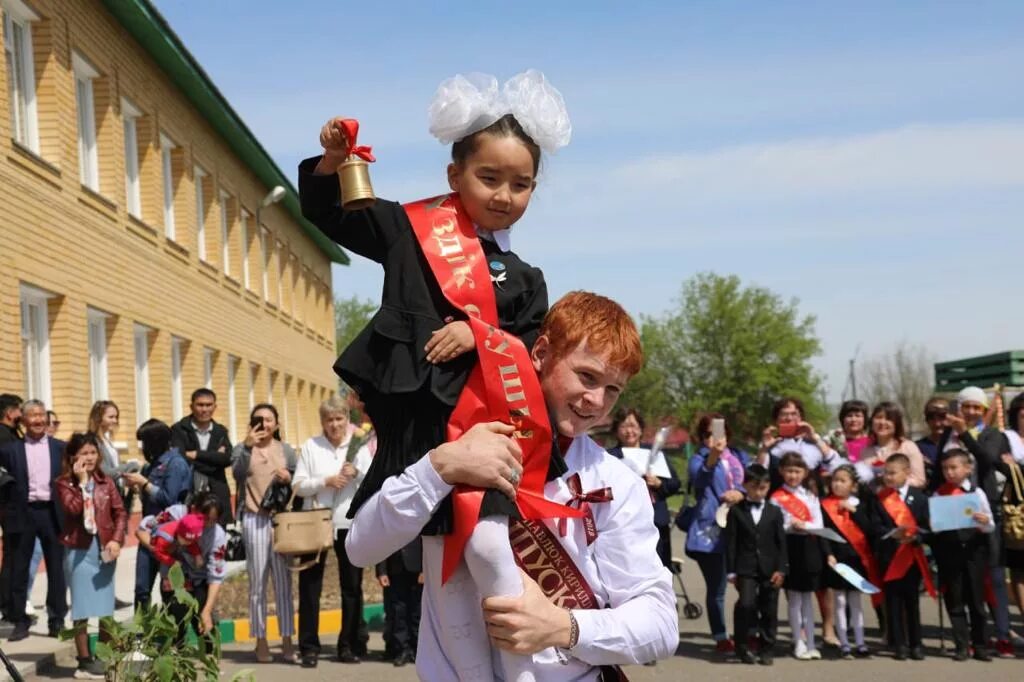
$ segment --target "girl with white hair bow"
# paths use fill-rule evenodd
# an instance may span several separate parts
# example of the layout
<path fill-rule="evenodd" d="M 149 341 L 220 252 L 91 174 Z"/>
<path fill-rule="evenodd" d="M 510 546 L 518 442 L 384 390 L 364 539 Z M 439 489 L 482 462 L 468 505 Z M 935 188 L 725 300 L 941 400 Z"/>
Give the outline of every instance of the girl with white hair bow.
<path fill-rule="evenodd" d="M 369 208 L 347 211 L 339 202 L 338 168 L 354 153 L 370 161 L 369 148 L 356 146 L 357 124 L 348 119 L 332 118 L 322 128 L 319 140 L 324 153 L 299 164 L 299 185 L 303 214 L 336 243 L 381 264 L 385 274 L 381 307 L 369 324 L 343 352 L 334 369 L 358 393 L 378 434 L 377 453 L 350 506 L 350 517 L 392 477 L 446 440 L 446 425 L 478 359 L 478 341 L 464 308 L 453 303 L 435 262 L 428 258 L 431 246 L 417 230 L 416 212 L 440 206 L 458 215 L 460 229 L 471 224 L 469 252 L 483 258 L 482 277 L 493 290 L 499 326 L 531 348 L 548 307 L 546 286 L 542 272 L 524 262 L 511 250 L 510 232 L 526 211 L 535 188 L 542 150 L 551 153 L 568 143 L 572 131 L 562 98 L 539 71 L 529 70 L 510 79 L 500 89 L 494 76 L 457 75 L 440 84 L 428 111 L 430 132 L 442 143 L 453 145 L 446 173 L 451 195 L 404 206 L 379 199 Z M 524 589 L 508 538 L 509 518 L 520 515 L 513 498 L 525 467 L 510 457 L 506 490 L 485 490 L 475 527 L 465 547 L 464 564 L 447 584 L 439 631 L 453 638 L 451 651 L 461 678 L 491 679 L 491 650 L 486 631 L 469 631 L 464 625 L 479 619 L 481 597 L 519 595 Z M 455 523 L 450 496 L 425 523 L 423 535 L 450 534 Z M 502 652 L 503 679 L 519 679 L 531 659 Z M 544 467 L 549 481 L 566 470 L 556 450 Z M 304 664 L 313 652 L 304 646 L 300 636 Z M 440 254 L 452 261 L 446 239 Z"/>

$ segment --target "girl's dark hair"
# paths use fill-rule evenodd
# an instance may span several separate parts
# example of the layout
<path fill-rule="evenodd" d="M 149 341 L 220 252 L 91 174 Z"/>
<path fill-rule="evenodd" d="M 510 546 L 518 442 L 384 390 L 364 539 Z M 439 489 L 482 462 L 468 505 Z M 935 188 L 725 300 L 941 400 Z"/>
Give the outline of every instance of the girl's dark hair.
<path fill-rule="evenodd" d="M 859 412 L 863 415 L 866 423 L 867 422 L 870 410 L 869 406 L 866 402 L 859 400 L 847 400 L 840 406 L 839 415 L 840 427 L 845 417 L 852 413 Z M 869 425 L 865 424 L 866 429 Z"/>
<path fill-rule="evenodd" d="M 534 177 L 538 174 L 541 156 L 541 149 L 525 131 L 512 114 L 506 114 L 490 125 L 454 143 L 451 151 L 452 161 L 457 165 L 462 165 L 477 149 L 479 136 L 489 134 L 499 137 L 516 137 L 525 145 L 532 157 Z"/>
<path fill-rule="evenodd" d="M 843 472 L 847 473 L 851 478 L 855 486 L 859 483 L 859 477 L 856 468 L 851 464 L 846 463 L 839 466 L 832 472 L 832 476 L 834 477 L 836 473 Z"/>
<path fill-rule="evenodd" d="M 804 419 L 805 415 L 804 405 L 800 399 L 792 396 L 788 396 L 779 399 L 773 404 L 771 412 L 772 421 L 777 421 L 780 413 L 787 405 L 792 404 L 797 410 L 801 420 Z"/>
<path fill-rule="evenodd" d="M 149 462 L 154 462 L 171 448 L 171 429 L 167 424 L 157 419 L 149 419 L 141 424 L 136 431 L 136 439 L 140 442 L 145 459 Z"/>
<path fill-rule="evenodd" d="M 60 477 L 69 479 L 73 477 L 73 460 L 83 448 L 90 445 L 94 447 L 97 453 L 97 465 L 94 471 L 94 476 L 102 478 L 103 474 L 99 464 L 99 459 L 101 452 L 98 439 L 95 434 L 88 432 L 84 433 L 80 432 L 74 432 L 66 444 L 62 457 L 62 469 Z"/>
<path fill-rule="evenodd" d="M 195 495 L 189 504 L 190 510 L 200 513 L 204 516 L 208 516 L 210 511 L 216 510 L 218 514 L 218 520 L 223 514 L 223 506 L 218 496 L 210 490 L 206 490 Z"/>
<path fill-rule="evenodd" d="M 707 438 L 711 435 L 711 424 L 714 419 L 721 419 L 725 420 L 725 431 L 727 439 L 731 439 L 731 431 L 728 422 L 722 414 L 715 412 L 703 414 L 699 419 L 695 428 L 697 439 L 698 447 L 702 445 Z"/>
<path fill-rule="evenodd" d="M 886 401 L 877 405 L 871 413 L 871 421 L 880 414 L 884 414 L 887 420 L 892 421 L 894 425 L 894 437 L 898 443 L 905 439 L 905 431 L 904 418 L 902 409 L 896 402 Z M 872 429 L 871 434 L 872 442 L 876 441 L 875 435 Z"/>
<path fill-rule="evenodd" d="M 258 410 L 269 410 L 274 416 L 275 422 L 277 422 L 278 426 L 273 433 L 273 438 L 279 441 L 281 440 L 280 431 L 280 420 L 278 412 L 272 404 L 266 403 L 261 403 L 254 406 L 250 414 L 250 423 Z"/>
<path fill-rule="evenodd" d="M 789 467 L 797 467 L 806 470 L 810 470 L 803 456 L 796 452 L 788 452 L 783 455 L 780 460 L 779 465 L 779 470 Z"/>
<path fill-rule="evenodd" d="M 642 433 L 645 428 L 645 421 L 636 407 L 623 407 L 616 412 L 611 423 L 611 429 L 612 433 L 617 435 L 618 430 L 621 425 L 627 418 L 631 416 L 635 418 Z"/>
<path fill-rule="evenodd" d="M 1007 429 L 1017 431 L 1019 426 L 1019 416 L 1024 406 L 1024 393 L 1021 393 L 1012 399 L 1007 409 L 1007 418 L 1006 425 Z"/>

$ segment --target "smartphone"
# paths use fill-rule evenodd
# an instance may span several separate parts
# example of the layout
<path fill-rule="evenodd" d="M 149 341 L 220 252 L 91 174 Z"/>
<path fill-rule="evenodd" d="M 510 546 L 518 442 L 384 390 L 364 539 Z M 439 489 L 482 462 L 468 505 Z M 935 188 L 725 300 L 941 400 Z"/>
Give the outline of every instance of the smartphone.
<path fill-rule="evenodd" d="M 250 423 L 250 427 L 255 428 L 262 428 L 263 424 L 263 419 L 261 415 L 256 415 L 252 417 Z"/>
<path fill-rule="evenodd" d="M 721 440 L 726 438 L 725 424 L 725 420 L 721 418 L 714 418 L 711 423 L 711 436 L 713 440 Z"/>
<path fill-rule="evenodd" d="M 780 438 L 794 438 L 797 434 L 799 427 L 797 422 L 787 422 L 778 425 L 777 430 Z"/>
<path fill-rule="evenodd" d="M 960 415 L 960 410 L 959 401 L 955 399 L 949 401 L 949 405 L 948 410 L 949 413 L 955 415 Z"/>

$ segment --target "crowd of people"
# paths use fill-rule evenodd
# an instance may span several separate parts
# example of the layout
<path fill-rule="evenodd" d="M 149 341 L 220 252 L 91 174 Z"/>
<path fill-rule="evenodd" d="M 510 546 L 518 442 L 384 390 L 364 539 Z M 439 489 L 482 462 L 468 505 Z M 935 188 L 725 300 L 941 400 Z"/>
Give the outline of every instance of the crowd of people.
<path fill-rule="evenodd" d="M 232 447 L 226 428 L 214 420 L 216 393 L 203 387 L 192 394 L 190 415 L 172 425 L 153 418 L 141 424 L 135 434 L 146 463 L 122 460 L 113 441 L 120 422 L 116 403 L 101 400 L 93 406 L 85 429 L 73 432 L 66 442 L 55 437 L 60 421 L 39 400 L 24 401 L 12 394 L 0 394 L 0 490 L 2 494 L 3 550 L 0 607 L 12 642 L 27 638 L 34 615 L 29 598 L 40 555 L 45 559 L 47 633 L 54 638 L 65 628 L 69 607 L 79 662 L 74 674 L 77 679 L 104 679 L 104 666 L 89 652 L 87 621 L 115 614 L 114 571 L 125 542 L 132 510 L 142 512 L 136 535 L 134 607 L 147 608 L 155 586 L 179 625 L 179 641 L 190 626 L 200 635 L 214 636 L 218 593 L 227 574 L 229 534 L 240 533 L 249 581 L 250 632 L 256 641 L 255 658 L 259 663 L 273 660 L 267 640 L 268 578 L 272 576 L 284 660 L 299 662 L 294 638 L 293 575 L 286 557 L 273 551 L 272 513 L 281 507 L 269 493 L 274 486 L 283 486 L 286 505 L 296 498 L 332 510 L 344 619 L 336 653 L 341 662 L 356 663 L 366 654 L 367 628 L 362 616 L 362 569 L 349 562 L 344 545 L 348 505 L 369 464 L 374 445 L 373 434 L 350 423 L 350 403 L 336 397 L 320 405 L 321 434 L 306 441 L 298 453 L 280 438 L 277 409 L 269 403 L 254 406 L 245 439 Z M 400 666 L 414 661 L 419 619 L 420 568 L 417 542 L 376 565 L 376 576 L 384 588 L 388 657 Z M 319 651 L 318 627 L 325 554 L 299 574 L 299 644 L 304 652 Z M 200 605 L 190 622 L 169 584 L 169 571 L 176 564 L 182 567 L 186 589 Z M 227 477 L 230 472 L 235 482 L 233 495 Z"/>
<path fill-rule="evenodd" d="M 910 439 L 901 407 L 885 401 L 872 408 L 860 400 L 846 401 L 839 410 L 840 428 L 822 437 L 806 419 L 800 399 L 780 398 L 772 408 L 773 425 L 765 428 L 756 452 L 747 453 L 727 437 L 713 438 L 708 424 L 722 415 L 705 415 L 694 430 L 699 448 L 688 463 L 690 504 L 684 504 L 675 521 L 686 534 L 686 554 L 697 562 L 707 587 L 706 611 L 717 651 L 750 663 L 771 664 L 775 653 L 779 591 L 785 591 L 793 654 L 799 660 L 820 659 L 814 603 L 818 603 L 822 640 L 843 658 L 869 657 L 872 651 L 865 639 L 861 594 L 869 593 L 883 632 L 880 645 L 891 650 L 896 659 L 924 659 L 919 601 L 921 592 L 942 597 L 951 626 L 955 661 L 1013 657 L 1021 639 L 1010 628 L 1010 602 L 1024 609 L 1024 495 L 1024 394 L 1015 397 L 1006 410 L 1006 429 L 995 427 L 997 413 L 982 388 L 966 387 L 952 401 L 934 396 L 923 411 L 929 432 L 917 441 Z M 929 497 L 977 493 L 969 528 L 931 530 Z M 738 592 L 731 638 L 726 625 L 725 597 L 730 582 Z"/>

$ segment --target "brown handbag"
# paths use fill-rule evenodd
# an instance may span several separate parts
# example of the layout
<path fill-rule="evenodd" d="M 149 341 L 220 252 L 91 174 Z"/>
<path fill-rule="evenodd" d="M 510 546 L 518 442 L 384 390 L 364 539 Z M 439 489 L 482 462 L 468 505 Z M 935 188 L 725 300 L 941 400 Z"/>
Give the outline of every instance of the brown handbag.
<path fill-rule="evenodd" d="M 1006 548 L 1014 550 L 1024 550 L 1024 474 L 1020 472 L 1020 467 L 1015 463 L 1009 467 L 1011 475 L 1005 486 L 1001 508 L 1002 514 L 1002 527 L 1004 544 Z M 1011 503 L 1011 484 L 1016 499 Z"/>
<path fill-rule="evenodd" d="M 333 546 L 334 534 L 332 520 L 332 509 L 328 507 L 296 511 L 287 511 L 274 514 L 272 518 L 273 551 L 289 557 L 289 569 L 298 572 L 317 564 L 323 554 Z M 316 554 L 311 560 L 301 561 L 301 556 Z"/>

